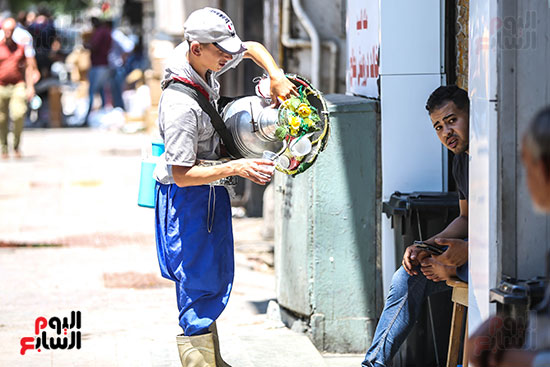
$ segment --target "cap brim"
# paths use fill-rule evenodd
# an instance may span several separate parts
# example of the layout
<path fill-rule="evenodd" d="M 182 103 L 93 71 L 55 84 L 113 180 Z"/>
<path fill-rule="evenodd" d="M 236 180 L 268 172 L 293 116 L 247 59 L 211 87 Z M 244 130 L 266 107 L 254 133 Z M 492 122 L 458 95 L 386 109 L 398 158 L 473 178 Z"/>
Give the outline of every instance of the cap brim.
<path fill-rule="evenodd" d="M 239 37 L 236 34 L 235 36 L 229 37 L 221 41 L 217 42 L 213 42 L 214 45 L 224 52 L 232 55 L 241 53 L 247 50 L 246 49 L 243 44 Z"/>

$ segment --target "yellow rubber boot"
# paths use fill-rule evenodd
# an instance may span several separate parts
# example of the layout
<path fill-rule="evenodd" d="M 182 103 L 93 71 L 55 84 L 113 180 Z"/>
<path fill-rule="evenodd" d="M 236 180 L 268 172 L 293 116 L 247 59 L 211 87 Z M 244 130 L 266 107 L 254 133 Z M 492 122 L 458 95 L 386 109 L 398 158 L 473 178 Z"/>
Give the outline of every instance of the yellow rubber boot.
<path fill-rule="evenodd" d="M 232 367 L 228 364 L 222 359 L 219 347 L 219 339 L 216 324 L 214 321 L 209 328 L 212 334 L 214 345 L 216 366 L 219 367 Z"/>
<path fill-rule="evenodd" d="M 212 333 L 202 335 L 190 336 L 178 335 L 176 338 L 182 367 L 216 367 L 214 342 Z"/>

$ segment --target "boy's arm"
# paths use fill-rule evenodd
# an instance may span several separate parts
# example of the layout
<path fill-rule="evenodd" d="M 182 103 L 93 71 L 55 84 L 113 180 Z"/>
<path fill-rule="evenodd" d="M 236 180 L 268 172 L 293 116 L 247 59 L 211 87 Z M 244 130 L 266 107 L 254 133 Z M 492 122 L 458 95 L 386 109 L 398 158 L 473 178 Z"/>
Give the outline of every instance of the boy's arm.
<path fill-rule="evenodd" d="M 286 78 L 284 74 L 266 48 L 260 43 L 252 41 L 244 42 L 244 44 L 247 49 L 244 54 L 244 58 L 252 59 L 255 63 L 264 69 L 269 75 L 271 82 L 271 99 L 275 102 L 279 96 L 284 97 L 285 99 L 298 94 L 296 86 Z"/>
<path fill-rule="evenodd" d="M 175 182 L 179 187 L 202 185 L 227 177 L 237 175 L 241 177 L 246 178 L 260 185 L 264 185 L 270 181 L 274 170 L 268 166 L 273 166 L 273 162 L 261 159 L 256 160 L 250 159 L 239 159 L 219 165 L 209 166 L 191 166 L 191 167 L 172 165 L 172 174 Z"/>

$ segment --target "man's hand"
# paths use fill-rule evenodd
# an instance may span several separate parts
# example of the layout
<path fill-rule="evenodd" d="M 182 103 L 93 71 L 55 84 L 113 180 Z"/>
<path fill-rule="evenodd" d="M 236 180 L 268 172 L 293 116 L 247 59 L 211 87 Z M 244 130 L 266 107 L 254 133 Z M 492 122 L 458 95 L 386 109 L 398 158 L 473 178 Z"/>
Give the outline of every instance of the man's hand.
<path fill-rule="evenodd" d="M 406 250 L 403 257 L 402 265 L 406 272 L 411 276 L 418 275 L 418 271 L 414 270 L 414 267 L 418 266 L 423 259 L 430 255 L 425 251 L 420 249 L 414 245 L 410 245 Z"/>
<path fill-rule="evenodd" d="M 468 346 L 467 350 L 469 363 L 476 367 L 508 366 L 505 362 L 507 358 L 507 350 L 523 347 L 525 335 L 525 325 L 517 322 L 511 318 L 503 318 L 498 316 L 494 316 L 483 323 L 473 334 L 468 341 Z M 522 366 L 529 366 L 529 364 L 521 365 Z"/>
<path fill-rule="evenodd" d="M 35 90 L 33 86 L 31 85 L 30 85 L 26 87 L 26 97 L 28 102 L 30 102 L 35 95 Z"/>
<path fill-rule="evenodd" d="M 436 282 L 444 281 L 449 280 L 456 276 L 456 267 L 452 266 L 445 265 L 437 261 L 432 257 L 426 257 L 420 262 L 421 266 L 421 270 L 425 277 L 430 280 Z"/>
<path fill-rule="evenodd" d="M 448 246 L 448 248 L 442 255 L 434 256 L 437 261 L 443 264 L 457 267 L 465 264 L 468 260 L 468 242 L 463 240 L 457 239 L 436 238 L 435 243 L 441 246 Z"/>
<path fill-rule="evenodd" d="M 280 75 L 273 77 L 270 76 L 270 85 L 271 99 L 273 104 L 277 104 L 277 99 L 279 96 L 285 99 L 289 98 L 294 95 L 295 96 L 299 95 L 296 87 L 281 71 Z"/>
<path fill-rule="evenodd" d="M 490 357 L 489 366 L 492 362 L 494 366 L 503 367 L 525 367 L 532 366 L 534 360 L 537 354 L 536 351 L 520 349 L 507 349 L 503 354 L 500 361 L 494 361 L 494 363 Z"/>
<path fill-rule="evenodd" d="M 266 159 L 238 159 L 230 162 L 236 174 L 241 177 L 248 179 L 257 184 L 264 185 L 271 181 L 272 176 L 274 172 L 274 162 Z"/>

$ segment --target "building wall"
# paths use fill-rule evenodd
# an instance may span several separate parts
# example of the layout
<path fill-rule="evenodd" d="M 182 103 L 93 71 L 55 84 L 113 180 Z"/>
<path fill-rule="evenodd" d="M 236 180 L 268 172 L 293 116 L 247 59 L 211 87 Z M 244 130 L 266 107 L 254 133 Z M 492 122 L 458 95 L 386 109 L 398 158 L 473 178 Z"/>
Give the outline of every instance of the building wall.
<path fill-rule="evenodd" d="M 323 46 L 321 56 L 321 85 L 315 87 L 325 93 L 331 92 L 344 93 L 346 88 L 345 83 L 346 61 L 347 57 L 346 52 L 346 32 L 345 28 L 346 14 L 346 0 L 302 0 L 301 2 L 305 12 L 311 20 L 319 34 L 321 41 L 328 40 L 335 41 L 338 45 L 338 59 L 336 69 L 332 70 L 329 64 L 329 50 Z M 285 71 L 292 73 L 296 73 L 303 76 L 307 79 L 311 79 L 311 55 L 310 48 L 300 48 L 292 49 L 284 48 L 284 65 Z M 291 37 L 296 38 L 310 39 L 307 34 L 295 16 L 292 13 L 291 24 Z M 336 90 L 332 91 L 328 91 L 329 78 L 333 72 L 337 74 Z"/>
<path fill-rule="evenodd" d="M 545 254 L 549 250 L 550 236 L 550 217 L 534 213 L 525 180 L 525 172 L 520 159 L 521 138 L 527 124 L 541 108 L 550 104 L 550 72 L 548 68 L 548 56 L 550 52 L 550 9 L 547 2 L 536 0 L 515 1 L 471 0 L 470 27 L 469 82 L 471 103 L 470 120 L 470 205 L 469 210 L 470 238 L 469 327 L 472 332 L 495 308 L 487 302 L 490 289 L 496 287 L 501 277 L 507 275 L 523 279 L 545 274 Z"/>
<path fill-rule="evenodd" d="M 469 23 L 469 0 L 456 0 L 456 21 L 455 25 L 456 39 L 456 85 L 463 89 L 468 90 L 468 45 L 469 33 L 468 29 Z"/>
<path fill-rule="evenodd" d="M 501 210 L 502 220 L 500 231 L 500 237 L 503 274 L 525 279 L 545 274 L 545 254 L 550 248 L 550 217 L 534 213 L 525 180 L 525 172 L 521 162 L 521 141 L 524 129 L 537 112 L 545 106 L 550 105 L 550 72 L 548 68 L 548 56 L 550 52 L 550 9 L 547 2 L 535 0 L 527 0 L 519 2 L 509 0 L 502 2 L 498 19 L 494 27 L 494 36 L 499 48 L 499 132 L 501 163 L 499 167 L 502 206 Z"/>

